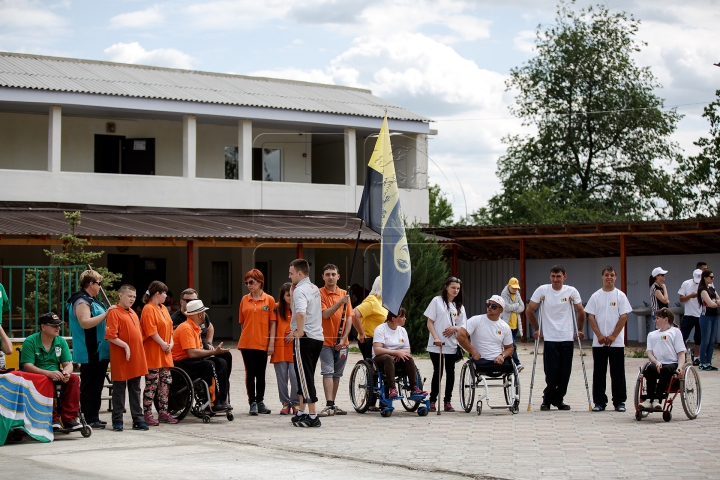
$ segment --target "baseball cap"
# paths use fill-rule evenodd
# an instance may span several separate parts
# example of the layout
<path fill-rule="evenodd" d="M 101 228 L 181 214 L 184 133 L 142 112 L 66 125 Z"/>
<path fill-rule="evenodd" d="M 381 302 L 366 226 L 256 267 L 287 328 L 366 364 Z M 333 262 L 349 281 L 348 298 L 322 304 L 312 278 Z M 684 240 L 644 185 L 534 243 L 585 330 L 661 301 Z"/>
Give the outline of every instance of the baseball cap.
<path fill-rule="evenodd" d="M 668 273 L 669 272 L 665 270 L 660 267 L 656 267 L 652 272 L 652 276 L 654 277 L 658 275 L 664 275 Z"/>
<path fill-rule="evenodd" d="M 52 312 L 48 312 L 38 317 L 38 324 L 41 325 L 45 324 L 54 325 L 60 325 L 63 323 L 56 313 Z"/>
<path fill-rule="evenodd" d="M 504 310 L 505 306 L 505 302 L 500 295 L 493 295 L 486 301 L 489 302 L 491 301 L 499 304 Z"/>
<path fill-rule="evenodd" d="M 703 271 L 700 269 L 695 269 L 693 273 L 693 279 L 695 283 L 699 283 L 701 279 Z"/>
<path fill-rule="evenodd" d="M 519 283 L 517 278 L 513 277 L 508 281 L 508 286 L 518 289 L 520 289 Z"/>

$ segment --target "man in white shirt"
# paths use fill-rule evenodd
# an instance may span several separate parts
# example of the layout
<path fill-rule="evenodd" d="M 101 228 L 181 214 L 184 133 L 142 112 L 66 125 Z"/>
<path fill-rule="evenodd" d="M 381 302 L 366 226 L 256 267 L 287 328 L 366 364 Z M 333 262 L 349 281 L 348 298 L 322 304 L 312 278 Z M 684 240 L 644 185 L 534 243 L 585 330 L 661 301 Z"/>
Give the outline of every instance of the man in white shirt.
<path fill-rule="evenodd" d="M 680 302 L 684 304 L 684 313 L 681 324 L 681 329 L 683 340 L 687 341 L 692 330 L 694 329 L 694 349 L 691 351 L 694 365 L 699 365 L 699 350 L 701 343 L 701 330 L 699 322 L 699 318 L 701 314 L 701 309 L 700 302 L 697 301 L 697 292 L 703 271 L 708 268 L 706 262 L 698 262 L 692 278 L 685 281 L 678 290 Z"/>
<path fill-rule="evenodd" d="M 501 365 L 512 366 L 511 359 L 514 349 L 511 329 L 504 321 L 500 320 L 500 316 L 503 311 L 505 304 L 504 300 L 498 295 L 493 295 L 486 303 L 487 311 L 486 315 L 480 315 L 470 318 L 457 334 L 458 343 L 471 354 L 472 359 L 477 367 L 493 365 Z"/>
<path fill-rule="evenodd" d="M 626 295 L 621 291 L 615 288 L 616 272 L 612 266 L 606 266 L 601 273 L 603 283 L 602 287 L 592 295 L 585 308 L 590 326 L 594 333 L 593 344 L 593 358 L 594 362 L 593 381 L 593 400 L 595 405 L 591 411 L 596 412 L 604 411 L 608 402 L 608 398 L 606 394 L 606 373 L 609 362 L 613 404 L 616 411 L 626 412 L 625 402 L 627 398 L 626 383 L 624 363 L 624 331 L 628 314 L 632 309 Z"/>
<path fill-rule="evenodd" d="M 571 374 L 574 339 L 584 339 L 582 331 L 586 319 L 579 292 L 574 287 L 563 285 L 567 277 L 564 267 L 560 265 L 553 265 L 550 276 L 551 283 L 536 288 L 526 309 L 526 316 L 535 331 L 534 338 L 544 337 L 543 359 L 546 384 L 541 410 L 548 411 L 551 405 L 555 405 L 559 410 L 568 410 L 572 408 L 563 402 Z M 539 328 L 535 313 L 542 301 L 542 331 Z M 577 331 L 572 312 L 573 307 L 577 314 Z"/>

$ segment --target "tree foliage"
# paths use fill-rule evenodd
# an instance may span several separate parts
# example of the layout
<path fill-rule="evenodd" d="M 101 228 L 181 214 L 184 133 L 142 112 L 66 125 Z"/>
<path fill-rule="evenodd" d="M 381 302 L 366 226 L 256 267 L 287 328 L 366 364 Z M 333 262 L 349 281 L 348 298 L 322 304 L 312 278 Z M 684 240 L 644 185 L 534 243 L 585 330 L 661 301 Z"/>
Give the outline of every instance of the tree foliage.
<path fill-rule="evenodd" d="M 506 85 L 508 91 L 518 91 L 511 112 L 535 130 L 534 134 L 509 136 L 503 139 L 507 146 L 507 153 L 499 159 L 497 173 L 502 183 L 502 192 L 492 197 L 487 207 L 476 212 L 472 219 L 482 223 L 538 222 L 584 220 L 633 219 L 657 216 L 674 218 L 681 214 L 682 206 L 669 189 L 671 178 L 662 165 L 679 159 L 679 147 L 669 139 L 681 117 L 675 110 L 664 110 L 663 100 L 652 92 L 661 87 L 649 69 L 637 67 L 632 57 L 645 45 L 635 38 L 640 22 L 623 12 L 612 13 L 603 5 L 575 11 L 574 5 L 561 2 L 557 8 L 556 23 L 543 30 L 538 26 L 536 44 L 537 56 L 512 71 Z"/>
<path fill-rule="evenodd" d="M 454 217 L 452 206 L 445 195 L 437 184 L 428 185 L 429 195 L 429 225 L 433 227 L 451 225 L 453 222 L 453 215 Z"/>

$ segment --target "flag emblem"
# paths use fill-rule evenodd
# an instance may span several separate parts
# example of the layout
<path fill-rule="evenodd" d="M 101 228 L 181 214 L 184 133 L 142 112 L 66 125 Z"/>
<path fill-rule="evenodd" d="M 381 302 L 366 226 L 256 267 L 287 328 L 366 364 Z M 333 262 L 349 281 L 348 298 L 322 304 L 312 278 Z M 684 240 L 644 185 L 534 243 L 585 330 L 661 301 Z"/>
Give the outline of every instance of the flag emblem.
<path fill-rule="evenodd" d="M 617 303 L 615 302 L 610 302 L 610 306 L 613 307 L 617 306 Z"/>
<path fill-rule="evenodd" d="M 667 336 L 666 335 L 662 335 L 664 336 L 661 336 L 662 341 L 663 340 L 667 340 Z"/>
<path fill-rule="evenodd" d="M 500 330 L 496 330 L 496 334 L 498 335 L 502 335 L 502 331 Z"/>
<path fill-rule="evenodd" d="M 568 298 L 566 297 L 564 297 L 560 299 L 560 302 L 567 302 L 568 300 Z"/>

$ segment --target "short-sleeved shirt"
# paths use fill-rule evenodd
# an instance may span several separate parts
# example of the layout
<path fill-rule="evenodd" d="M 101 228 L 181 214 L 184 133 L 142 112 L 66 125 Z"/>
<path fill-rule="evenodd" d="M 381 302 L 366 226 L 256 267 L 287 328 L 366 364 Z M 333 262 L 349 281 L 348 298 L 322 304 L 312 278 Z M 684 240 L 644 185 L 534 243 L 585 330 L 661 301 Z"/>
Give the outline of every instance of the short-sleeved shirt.
<path fill-rule="evenodd" d="M 435 296 L 422 315 L 434 321 L 435 331 L 444 343 L 442 350 L 444 354 L 452 354 L 456 352 L 458 344 L 455 333 L 450 337 L 445 337 L 442 331 L 451 326 L 464 327 L 466 323 L 466 316 L 464 307 L 461 308 L 459 313 L 455 304 L 451 302 L 446 305 L 441 296 Z M 430 332 L 426 349 L 428 352 L 439 353 L 441 347 L 434 345 L 434 338 Z"/>
<path fill-rule="evenodd" d="M 686 351 L 681 332 L 679 328 L 672 327 L 667 330 L 655 330 L 649 333 L 647 337 L 647 350 L 652 352 L 656 359 L 663 364 L 669 364 L 678 363 L 678 353 Z"/>
<path fill-rule="evenodd" d="M 172 323 L 168 310 L 164 305 L 156 305 L 150 301 L 144 307 L 141 314 L 141 324 L 144 340 L 143 344 L 144 346 L 147 364 L 148 369 L 168 368 L 173 366 L 172 356 L 171 352 L 164 352 L 159 345 L 151 336 L 157 333 L 163 341 L 169 344 L 171 341 L 173 332 Z"/>
<path fill-rule="evenodd" d="M 340 321 L 345 310 L 345 322 L 351 321 L 353 310 L 351 303 L 349 301 L 346 305 L 340 306 L 332 316 L 328 318 L 323 318 L 322 322 L 325 346 L 334 347 L 339 339 L 338 336 L 340 325 Z M 334 293 L 324 287 L 319 288 L 321 299 L 322 311 L 327 310 L 337 303 L 347 292 L 337 287 Z M 345 346 L 349 345 L 349 341 L 345 341 Z"/>
<path fill-rule="evenodd" d="M 362 316 L 361 321 L 364 335 L 367 337 L 372 337 L 376 328 L 387 320 L 388 311 L 382 305 L 381 299 L 375 295 L 368 295 L 356 308 Z"/>
<path fill-rule="evenodd" d="M 409 338 L 405 327 L 397 326 L 395 330 L 391 329 L 387 323 L 383 323 L 376 328 L 373 333 L 373 343 L 381 343 L 383 347 L 389 350 L 400 350 L 410 348 Z M 376 356 L 375 350 L 373 344 L 372 359 Z"/>
<path fill-rule="evenodd" d="M 486 315 L 478 315 L 470 318 L 467 322 L 465 328 L 468 333 L 471 345 L 480 355 L 482 359 L 493 360 L 503 353 L 504 349 L 504 345 L 511 345 L 513 342 L 512 332 L 509 326 L 504 321 L 499 319 L 495 321 L 490 320 Z"/>
<path fill-rule="evenodd" d="M 586 313 L 594 315 L 597 324 L 600 331 L 603 336 L 608 336 L 613 334 L 621 315 L 630 313 L 632 309 L 626 295 L 615 287 L 612 291 L 605 291 L 601 288 L 593 294 L 590 298 L 585 309 Z M 611 347 L 624 347 L 624 327 L 617 336 Z M 602 347 L 599 342 L 596 336 L 593 337 L 593 347 Z"/>
<path fill-rule="evenodd" d="M 572 311 L 574 307 L 570 301 L 570 297 L 575 305 L 581 303 L 581 298 L 579 292 L 572 286 L 565 285 L 558 291 L 554 290 L 551 284 L 545 284 L 537 288 L 532 296 L 531 301 L 539 303 L 544 295 L 545 299 L 541 306 L 542 324 L 541 328 L 543 337 L 545 341 L 573 341 L 575 333 L 575 324 Z"/>
<path fill-rule="evenodd" d="M 322 308 L 320 295 L 318 287 L 311 283 L 308 278 L 303 278 L 295 287 L 293 294 L 291 329 L 297 329 L 297 313 L 305 313 L 304 333 L 307 337 L 324 342 L 324 338 L 322 324 Z"/>
<path fill-rule="evenodd" d="M 282 316 L 280 312 L 279 302 L 276 306 L 276 314 L 277 322 L 275 344 L 274 342 L 275 347 L 273 355 L 271 355 L 270 363 L 289 362 L 287 363 L 293 362 L 293 342 L 285 342 L 285 339 L 291 331 L 290 323 L 292 315 L 291 311 L 288 307 Z"/>
<path fill-rule="evenodd" d="M 178 326 L 173 335 L 174 339 L 174 344 L 172 350 L 171 350 L 173 361 L 183 360 L 189 358 L 189 356 L 185 349 L 203 349 L 203 346 L 200 337 L 201 328 L 190 319 L 187 319 L 186 321 Z"/>
<path fill-rule="evenodd" d="M 176 328 L 187 320 L 187 316 L 180 310 L 178 310 L 171 315 L 171 319 L 173 323 L 173 328 Z M 211 324 L 209 314 L 205 311 L 205 316 L 203 324 L 200 325 L 201 331 L 200 337 L 202 341 L 205 341 L 208 329 Z"/>
<path fill-rule="evenodd" d="M 252 294 L 247 294 L 242 298 L 239 309 L 239 322 L 242 326 L 242 330 L 238 345 L 238 349 L 250 349 L 267 351 L 270 340 L 270 322 L 276 321 L 275 306 L 276 303 L 273 297 L 263 292 L 260 298 L 256 300 L 252 298 Z"/>
<path fill-rule="evenodd" d="M 692 298 L 682 303 L 684 304 L 684 316 L 688 316 L 699 317 L 701 314 L 701 308 L 697 298 Z M 698 291 L 699 283 L 694 282 L 692 278 L 683 282 L 678 292 L 682 296 L 687 296 Z"/>
<path fill-rule="evenodd" d="M 657 283 L 653 283 L 650 287 L 650 296 L 652 313 L 662 308 L 668 307 L 668 304 L 663 302 L 658 299 L 655 293 L 656 291 L 660 291 L 661 295 L 663 293 L 663 289 Z"/>
<path fill-rule="evenodd" d="M 54 338 L 49 350 L 46 350 L 42 343 L 41 333 L 37 332 L 27 337 L 23 343 L 20 360 L 20 364 L 29 363 L 43 370 L 50 371 L 57 371 L 62 368 L 62 364 L 67 363 L 72 361 L 72 357 L 67 343 L 65 339 L 59 336 Z"/>
<path fill-rule="evenodd" d="M 129 345 L 131 354 L 130 361 L 126 360 L 125 349 L 110 342 L 111 377 L 113 381 L 122 381 L 146 375 L 148 371 L 143 344 L 142 332 L 139 319 L 133 309 L 125 309 L 117 304 L 117 308 L 110 310 L 106 318 L 106 328 L 105 339 L 108 340 L 117 338 Z"/>

